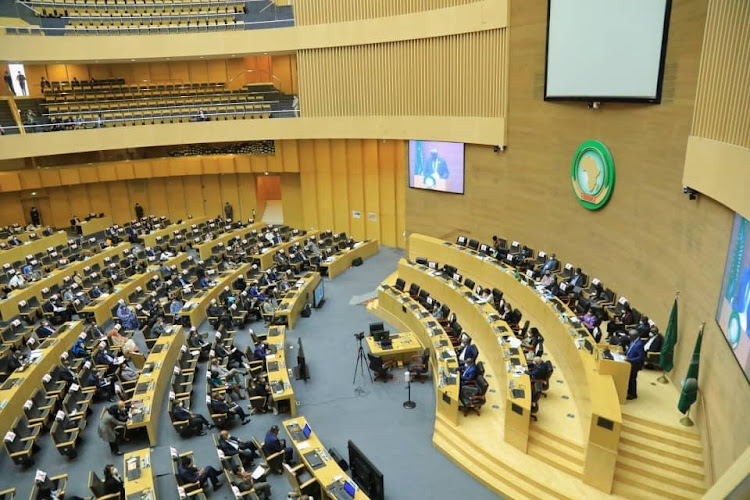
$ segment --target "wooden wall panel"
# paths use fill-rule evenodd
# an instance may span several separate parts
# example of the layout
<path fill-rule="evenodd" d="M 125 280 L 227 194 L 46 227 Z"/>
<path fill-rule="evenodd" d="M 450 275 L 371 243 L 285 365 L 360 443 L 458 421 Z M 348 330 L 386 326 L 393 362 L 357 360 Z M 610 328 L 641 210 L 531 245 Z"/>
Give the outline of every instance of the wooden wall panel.
<path fill-rule="evenodd" d="M 183 179 L 183 183 L 186 205 L 186 211 L 188 215 L 191 215 L 195 218 L 207 215 L 206 214 L 203 202 L 203 197 L 200 176 L 185 176 Z"/>
<path fill-rule="evenodd" d="M 253 210 L 257 210 L 255 175 L 244 173 L 238 174 L 238 197 L 240 205 L 239 208 L 242 219 L 247 220 L 253 216 Z"/>
<path fill-rule="evenodd" d="M 134 217 L 134 204 L 131 205 L 129 199 L 127 185 L 123 182 L 110 182 L 107 183 L 111 206 L 111 215 L 114 222 L 118 224 L 121 224 L 130 220 Z"/>
<path fill-rule="evenodd" d="M 235 219 L 242 216 L 239 200 L 238 180 L 236 174 L 226 174 L 220 176 L 221 190 L 221 194 L 222 208 L 228 201 L 233 208 Z"/>
<path fill-rule="evenodd" d="M 95 183 L 93 184 L 87 184 L 88 195 L 91 201 L 91 210 L 97 213 L 103 213 L 107 215 L 112 215 L 112 210 L 106 183 Z"/>
<path fill-rule="evenodd" d="M 297 52 L 301 76 L 299 91 L 302 117 L 336 116 L 455 116 L 504 117 L 507 82 L 506 29 L 497 29 L 459 35 L 399 42 L 303 50 Z"/>
<path fill-rule="evenodd" d="M 296 174 L 281 174 L 282 206 L 285 224 L 293 227 L 302 228 L 306 228 L 304 221 L 302 203 L 302 196 L 300 176 Z"/>
<path fill-rule="evenodd" d="M 295 21 L 297 26 L 353 21 L 401 15 L 412 13 L 458 6 L 481 1 L 481 0 L 343 0 L 298 0 L 294 1 Z"/>
<path fill-rule="evenodd" d="M 348 194 L 348 184 L 346 150 L 346 141 L 342 140 L 331 140 L 331 182 L 332 186 L 331 191 L 331 196 L 333 204 L 334 227 L 335 231 L 350 234 L 350 214 Z"/>
<path fill-rule="evenodd" d="M 334 223 L 333 213 L 335 201 L 332 195 L 331 164 L 329 141 L 325 140 L 314 142 L 314 150 L 315 154 L 314 158 L 316 182 L 316 192 L 318 204 L 318 223 L 321 228 L 332 228 Z"/>
<path fill-rule="evenodd" d="M 377 142 L 378 150 L 378 162 L 379 184 L 380 189 L 379 203 L 381 238 L 381 242 L 386 245 L 393 246 L 397 245 L 396 230 L 396 191 L 395 187 L 396 181 L 395 155 L 396 153 L 395 142 L 391 141 Z"/>
<path fill-rule="evenodd" d="M 70 211 L 82 217 L 94 211 L 92 207 L 91 199 L 88 194 L 87 184 L 77 184 L 79 185 L 69 186 L 67 190 L 69 197 L 70 207 Z"/>
<path fill-rule="evenodd" d="M 166 188 L 167 181 L 171 181 L 171 179 L 155 178 L 149 181 L 148 188 L 147 204 L 142 203 L 145 212 L 152 214 L 169 214 L 171 216 Z"/>
<path fill-rule="evenodd" d="M 11 225 L 26 220 L 19 192 L 13 192 L 9 193 L 0 193 L 0 225 Z"/>
<path fill-rule="evenodd" d="M 750 2 L 734 0 L 710 0 L 706 22 L 694 117 L 691 135 L 728 143 L 746 148 L 750 147 L 750 34 Z"/>
<path fill-rule="evenodd" d="M 365 219 L 366 235 L 368 239 L 380 239 L 380 222 L 381 218 L 380 209 L 380 173 L 378 170 L 378 146 L 376 141 L 363 141 L 363 161 L 364 193 L 365 209 L 362 215 Z"/>
<path fill-rule="evenodd" d="M 351 236 L 358 240 L 366 239 L 365 223 L 367 215 L 365 208 L 364 197 L 364 190 L 365 180 L 363 172 L 363 160 L 362 141 L 352 140 L 347 141 L 347 176 L 349 207 L 349 211 Z M 354 217 L 354 212 L 358 212 L 359 217 Z"/>
<path fill-rule="evenodd" d="M 217 175 L 201 175 L 203 190 L 203 197 L 206 215 L 213 217 L 220 215 L 223 215 L 219 176 Z"/>
<path fill-rule="evenodd" d="M 175 179 L 169 179 L 166 183 L 166 191 L 170 217 L 174 220 L 181 219 L 186 219 L 188 214 L 186 206 L 185 192 L 183 186 L 183 178 L 177 178 Z"/>
<path fill-rule="evenodd" d="M 304 223 L 306 228 L 319 228 L 316 178 L 314 164 L 314 141 L 299 141 L 301 190 L 304 195 L 302 201 L 302 207 L 304 215 Z"/>

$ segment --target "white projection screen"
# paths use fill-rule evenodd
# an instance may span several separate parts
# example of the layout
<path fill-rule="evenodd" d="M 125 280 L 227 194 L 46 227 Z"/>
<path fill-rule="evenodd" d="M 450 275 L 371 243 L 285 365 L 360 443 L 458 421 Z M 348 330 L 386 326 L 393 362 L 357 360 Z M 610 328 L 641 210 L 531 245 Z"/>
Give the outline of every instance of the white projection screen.
<path fill-rule="evenodd" d="M 545 84 L 545 100 L 621 101 L 659 103 L 661 99 L 662 81 L 671 4 L 671 0 L 548 0 L 547 46 Z"/>

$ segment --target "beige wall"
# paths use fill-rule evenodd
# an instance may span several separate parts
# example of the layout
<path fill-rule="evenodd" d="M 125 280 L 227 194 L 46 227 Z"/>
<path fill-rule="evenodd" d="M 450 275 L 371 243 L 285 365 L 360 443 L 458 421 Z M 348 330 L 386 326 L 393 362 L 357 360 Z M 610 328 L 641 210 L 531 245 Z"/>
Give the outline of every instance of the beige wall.
<path fill-rule="evenodd" d="M 676 351 L 676 368 L 671 377 L 677 385 L 684 375 L 700 322 L 706 322 L 700 383 L 711 439 L 710 445 L 715 477 L 725 471 L 750 443 L 746 422 L 750 409 L 750 389 L 713 319 L 724 265 L 733 216 L 729 209 L 706 197 L 691 202 L 681 191 L 682 170 L 691 124 L 706 7 L 705 0 L 673 2 L 662 105 L 605 104 L 598 110 L 590 110 L 582 103 L 545 103 L 543 97 L 546 24 L 546 2 L 513 2 L 511 13 L 508 150 L 500 154 L 485 146 L 467 146 L 465 197 L 407 189 L 407 231 L 452 238 L 460 231 L 488 241 L 493 233 L 527 244 L 537 250 L 555 251 L 562 260 L 579 266 L 621 294 L 664 328 L 675 291 L 681 291 L 680 338 Z M 609 205 L 596 212 L 585 211 L 573 196 L 569 175 L 571 158 L 578 145 L 586 139 L 600 139 L 610 148 L 617 166 L 617 183 Z"/>
<path fill-rule="evenodd" d="M 483 0 L 341 0 L 295 0 L 294 5 L 295 22 L 298 26 L 353 21 L 408 14 L 423 11 L 458 6 Z"/>

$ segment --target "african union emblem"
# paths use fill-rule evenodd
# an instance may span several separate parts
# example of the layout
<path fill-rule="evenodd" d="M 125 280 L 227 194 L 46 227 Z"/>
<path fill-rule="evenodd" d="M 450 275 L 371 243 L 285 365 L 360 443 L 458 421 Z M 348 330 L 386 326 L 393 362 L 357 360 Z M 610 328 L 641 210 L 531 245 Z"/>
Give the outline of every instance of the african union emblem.
<path fill-rule="evenodd" d="M 615 180 L 615 172 L 613 158 L 605 145 L 598 141 L 589 140 L 582 143 L 575 152 L 571 167 L 571 177 L 573 190 L 580 203 L 588 210 L 598 210 L 608 202 L 614 188 Z"/>

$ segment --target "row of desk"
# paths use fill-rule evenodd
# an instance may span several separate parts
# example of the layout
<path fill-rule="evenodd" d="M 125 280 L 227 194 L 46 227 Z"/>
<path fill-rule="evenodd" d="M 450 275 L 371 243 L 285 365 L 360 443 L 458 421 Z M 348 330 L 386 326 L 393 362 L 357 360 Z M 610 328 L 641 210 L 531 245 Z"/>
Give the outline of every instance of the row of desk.
<path fill-rule="evenodd" d="M 89 219 L 88 221 L 85 220 L 78 223 L 74 226 L 76 233 L 82 236 L 89 236 L 105 230 L 114 224 L 111 216 L 103 216 Z"/>
<path fill-rule="evenodd" d="M 156 446 L 158 437 L 158 427 L 162 405 L 167 394 L 172 374 L 186 340 L 181 326 L 172 325 L 170 331 L 160 336 L 152 347 L 137 380 L 136 388 L 131 400 L 132 404 L 131 416 L 127 425 L 128 430 L 136 429 L 145 427 L 151 447 Z"/>
<path fill-rule="evenodd" d="M 153 469 L 151 462 L 151 454 L 149 448 L 144 448 L 123 454 L 123 459 L 122 476 L 126 499 L 131 500 L 157 500 L 156 493 Z M 128 474 L 138 470 L 138 473 L 134 475 L 133 479 L 128 478 Z"/>
<path fill-rule="evenodd" d="M 275 350 L 275 354 L 266 356 L 266 362 L 268 381 L 271 386 L 271 396 L 277 406 L 280 401 L 288 402 L 291 416 L 296 416 L 296 402 L 292 385 L 289 376 L 289 364 L 287 363 L 285 350 L 286 342 L 286 328 L 283 326 L 272 326 L 268 328 L 267 337 L 268 346 L 274 346 Z M 272 370 L 268 369 L 269 364 L 275 363 L 276 369 Z M 280 384 L 281 391 L 275 390 L 272 386 Z"/>
<path fill-rule="evenodd" d="M 458 366 L 458 360 L 449 337 L 439 323 L 420 305 L 406 294 L 387 284 L 381 284 L 378 288 L 378 296 L 379 312 L 385 313 L 383 319 L 392 324 L 401 324 L 403 328 L 416 334 L 421 346 L 430 346 L 430 362 L 436 390 L 436 412 L 442 416 L 454 425 L 458 425 L 459 405 L 460 376 L 457 372 Z"/>
<path fill-rule="evenodd" d="M 62 325 L 56 336 L 45 339 L 37 349 L 39 354 L 23 371 L 15 371 L 0 387 L 0 435 L 4 436 L 7 431 L 11 429 L 14 421 L 23 414 L 23 404 L 29 399 L 36 390 L 42 387 L 42 377 L 51 371 L 60 361 L 60 355 L 71 347 L 83 329 L 83 324 L 80 320 Z"/>
<path fill-rule="evenodd" d="M 286 420 L 282 423 L 291 443 L 296 450 L 301 460 L 311 472 L 320 485 L 322 498 L 334 498 L 327 490 L 328 486 L 336 482 L 341 482 L 348 481 L 351 485 L 355 484 L 351 479 L 341 468 L 334 459 L 330 457 L 325 447 L 313 430 L 307 439 L 300 441 L 295 440 L 289 430 L 289 426 L 298 427 L 301 431 L 308 423 L 304 416 L 292 419 Z M 314 469 L 305 455 L 314 451 L 317 453 L 324 464 Z M 366 500 L 370 498 L 360 489 L 357 488 L 353 500 Z"/>
<path fill-rule="evenodd" d="M 505 440 L 522 451 L 527 451 L 531 409 L 531 382 L 529 376 L 521 372 L 527 364 L 522 350 L 517 347 L 512 349 L 507 338 L 514 337 L 513 331 L 490 304 L 478 304 L 473 300 L 471 291 L 465 285 L 455 283 L 425 266 L 410 263 L 402 259 L 399 263 L 399 277 L 411 283 L 416 283 L 429 292 L 434 299 L 449 306 L 479 349 L 484 363 L 490 366 L 495 376 L 496 389 L 504 392 L 504 418 Z M 514 389 L 523 393 L 513 394 Z"/>
<path fill-rule="evenodd" d="M 51 288 L 55 285 L 62 286 L 65 278 L 71 276 L 76 272 L 84 276 L 84 268 L 93 266 L 99 264 L 103 271 L 104 265 L 104 259 L 116 256 L 122 257 L 125 249 L 130 249 L 130 243 L 122 243 L 116 246 L 107 248 L 86 260 L 73 262 L 64 268 L 51 271 L 44 279 L 35 282 L 24 288 L 11 291 L 6 298 L 0 301 L 0 318 L 5 319 L 9 319 L 18 314 L 19 314 L 18 303 L 23 300 L 28 301 L 31 297 L 36 297 L 39 302 L 43 303 L 42 290 L 45 288 Z"/>
<path fill-rule="evenodd" d="M 0 265 L 7 263 L 11 263 L 25 259 L 27 255 L 33 255 L 40 252 L 46 253 L 48 248 L 67 244 L 68 238 L 67 234 L 63 231 L 59 231 L 54 234 L 31 241 L 26 241 L 21 245 L 9 248 L 5 250 L 0 250 Z"/>
<path fill-rule="evenodd" d="M 198 327 L 207 316 L 206 312 L 211 300 L 217 298 L 227 285 L 231 288 L 233 282 L 239 277 L 246 274 L 251 268 L 251 264 L 244 264 L 233 270 L 224 271 L 217 276 L 212 276 L 211 279 L 217 284 L 210 289 L 198 291 L 190 300 L 185 301 L 181 315 L 189 318 L 190 325 Z"/>
<path fill-rule="evenodd" d="M 327 271 L 327 275 L 331 280 L 351 267 L 352 261 L 358 258 L 365 259 L 377 254 L 379 250 L 379 245 L 377 240 L 366 240 L 355 243 L 354 248 L 343 250 L 326 260 L 321 262 L 319 267 Z"/>
<path fill-rule="evenodd" d="M 556 298 L 549 298 L 524 280 L 517 279 L 515 269 L 470 249 L 424 235 L 412 234 L 409 239 L 409 257 L 413 260 L 421 256 L 456 266 L 461 274 L 485 286 L 495 287 L 503 291 L 505 297 L 523 311 L 525 317 L 543 333 L 547 349 L 553 353 L 559 369 L 564 373 L 580 415 L 586 443 L 586 458 L 584 468 L 584 482 L 606 492 L 611 491 L 622 423 L 620 408 L 620 396 L 613 376 L 602 372 L 601 368 L 606 366 L 621 379 L 627 365 L 614 365 L 617 361 L 603 360 L 594 340 L 572 311 Z M 471 334 L 486 359 L 502 367 L 500 349 L 488 347 L 496 343 L 495 333 L 483 317 L 480 309 L 466 300 L 457 301 L 461 293 L 443 283 L 441 287 L 433 286 L 442 282 L 438 279 L 402 261 L 399 266 L 399 275 L 404 272 L 403 278 L 426 286 L 439 302 L 442 297 L 452 297 L 447 302 L 453 307 L 461 322 Z M 506 373 L 496 367 L 495 374 Z"/>
<path fill-rule="evenodd" d="M 312 301 L 314 291 L 321 281 L 320 273 L 309 271 L 297 279 L 292 288 L 279 303 L 274 318 L 282 318 L 289 329 L 293 330 L 304 306 Z"/>
<path fill-rule="evenodd" d="M 198 252 L 200 259 L 205 261 L 212 256 L 212 249 L 218 245 L 223 243 L 225 247 L 229 241 L 234 238 L 245 239 L 250 236 L 253 230 L 260 232 L 261 228 L 265 227 L 265 224 L 257 222 L 250 225 L 223 233 L 214 239 L 209 241 L 204 242 L 194 246 L 194 249 Z"/>
<path fill-rule="evenodd" d="M 171 238 L 175 231 L 186 231 L 186 238 L 189 238 L 191 234 L 191 226 L 203 224 L 211 218 L 207 216 L 203 216 L 198 218 L 188 219 L 180 223 L 171 224 L 164 228 L 159 229 L 143 235 L 138 236 L 143 240 L 144 247 L 151 247 L 155 245 L 157 238 L 162 238 L 166 239 Z"/>
<path fill-rule="evenodd" d="M 303 235 L 294 236 L 288 241 L 267 249 L 265 252 L 258 254 L 251 254 L 250 257 L 259 262 L 259 266 L 261 270 L 265 270 L 274 266 L 273 258 L 279 250 L 284 250 L 288 256 L 289 249 L 297 243 L 301 244 L 306 239 L 314 235 L 318 235 L 320 232 L 316 230 L 307 233 Z"/>

